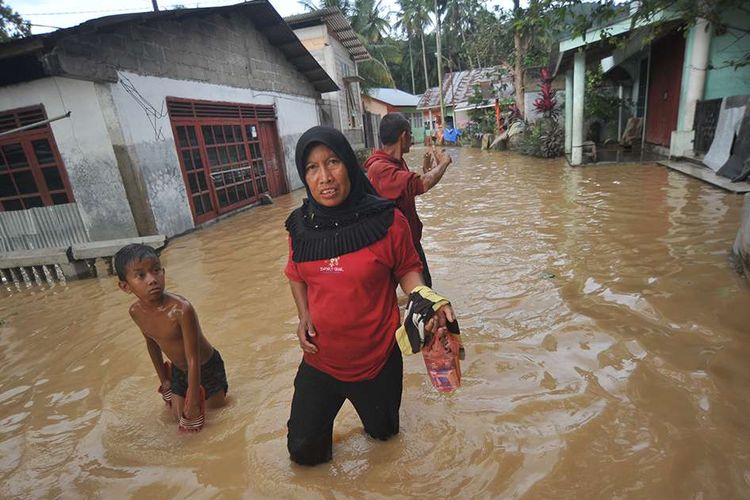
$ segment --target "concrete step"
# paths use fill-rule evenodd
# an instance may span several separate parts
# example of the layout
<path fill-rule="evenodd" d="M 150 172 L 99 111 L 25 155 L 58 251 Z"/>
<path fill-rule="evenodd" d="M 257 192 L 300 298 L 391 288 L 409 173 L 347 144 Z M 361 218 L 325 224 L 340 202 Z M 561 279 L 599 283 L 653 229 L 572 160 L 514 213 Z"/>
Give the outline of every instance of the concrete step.
<path fill-rule="evenodd" d="M 28 267 L 46 265 L 60 265 L 69 263 L 67 251 L 69 247 L 55 247 L 53 248 L 47 248 L 7 252 L 0 254 L 0 269 L 5 269 L 21 267 Z"/>
<path fill-rule="evenodd" d="M 657 162 L 669 168 L 701 180 L 708 183 L 731 192 L 738 193 L 746 193 L 750 192 L 750 183 L 746 182 L 738 182 L 734 183 L 729 179 L 715 174 L 710 168 L 686 161 L 678 161 L 666 160 Z"/>
<path fill-rule="evenodd" d="M 100 241 L 75 244 L 71 246 L 71 255 L 74 260 L 84 260 L 100 258 L 111 258 L 121 248 L 126 245 L 132 243 L 139 243 L 150 246 L 156 250 L 163 248 L 166 244 L 166 237 L 163 235 L 155 235 L 142 237 Z"/>

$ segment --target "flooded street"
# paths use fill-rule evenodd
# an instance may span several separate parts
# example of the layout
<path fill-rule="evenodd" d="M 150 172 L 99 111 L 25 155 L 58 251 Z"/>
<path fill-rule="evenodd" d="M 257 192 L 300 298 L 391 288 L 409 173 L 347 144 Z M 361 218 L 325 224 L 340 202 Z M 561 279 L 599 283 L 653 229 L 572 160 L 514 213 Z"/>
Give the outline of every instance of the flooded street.
<path fill-rule="evenodd" d="M 285 447 L 293 378 L 302 355 L 295 334 L 297 315 L 283 271 L 288 249 L 283 220 L 305 194 L 302 190 L 171 241 L 162 254 L 168 289 L 193 301 L 206 336 L 222 353 L 229 378 L 229 405 L 208 414 L 206 427 L 200 435 L 181 436 L 156 391 L 158 383 L 142 337 L 126 312 L 133 298 L 118 291 L 113 277 L 0 292 L 0 498 L 105 498 L 409 498 L 748 498 L 750 492 L 750 287 L 729 268 L 728 253 L 739 226 L 742 199 L 657 165 L 620 165 L 573 169 L 560 160 L 539 160 L 508 153 L 453 148 L 454 162 L 442 182 L 417 202 L 425 227 L 424 245 L 437 290 L 452 299 L 464 334 L 463 388 L 451 395 L 439 394 L 430 386 L 421 357 L 406 358 L 400 435 L 384 444 L 367 438 L 352 407 L 346 403 L 335 424 L 333 462 L 312 469 L 291 465 Z M 415 166 L 419 148 L 408 157 Z"/>

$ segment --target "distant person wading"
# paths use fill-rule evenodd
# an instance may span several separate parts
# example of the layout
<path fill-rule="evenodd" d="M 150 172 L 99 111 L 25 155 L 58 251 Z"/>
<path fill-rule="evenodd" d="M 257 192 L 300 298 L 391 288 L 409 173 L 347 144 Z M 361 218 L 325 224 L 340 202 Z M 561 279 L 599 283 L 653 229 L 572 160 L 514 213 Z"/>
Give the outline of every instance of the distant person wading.
<path fill-rule="evenodd" d="M 382 149 L 376 149 L 363 165 L 369 179 L 378 194 L 384 198 L 393 201 L 408 221 L 415 247 L 422 263 L 424 281 L 427 286 L 432 286 L 432 280 L 421 241 L 423 225 L 416 210 L 415 197 L 426 193 L 440 181 L 452 159 L 444 150 L 437 153 L 434 149 L 423 155 L 422 175 L 410 171 L 402 155 L 410 151 L 412 140 L 412 132 L 410 122 L 400 113 L 388 113 L 381 121 L 379 131 Z"/>

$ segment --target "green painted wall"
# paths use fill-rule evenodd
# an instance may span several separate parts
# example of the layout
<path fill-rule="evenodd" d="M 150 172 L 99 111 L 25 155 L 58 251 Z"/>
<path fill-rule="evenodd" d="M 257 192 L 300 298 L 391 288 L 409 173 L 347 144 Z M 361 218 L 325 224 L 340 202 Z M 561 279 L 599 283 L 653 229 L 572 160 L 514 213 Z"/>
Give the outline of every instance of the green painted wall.
<path fill-rule="evenodd" d="M 417 115 L 421 117 L 422 113 L 421 110 L 417 110 L 415 105 L 414 107 L 407 106 L 401 106 L 397 108 L 399 112 L 406 114 L 409 119 L 412 126 L 412 132 L 413 142 L 416 144 L 421 144 L 424 139 L 424 126 L 415 126 L 411 115 Z"/>
<path fill-rule="evenodd" d="M 722 20 L 727 23 L 730 28 L 728 32 L 721 36 L 714 36 L 711 43 L 710 54 L 710 65 L 712 69 L 708 71 L 704 95 L 704 99 L 712 99 L 735 95 L 745 95 L 750 94 L 750 65 L 735 69 L 728 66 L 728 61 L 740 59 L 750 51 L 750 36 L 747 32 L 750 28 L 750 14 L 739 11 L 731 11 L 724 15 Z M 744 30 L 732 29 L 734 27 Z"/>

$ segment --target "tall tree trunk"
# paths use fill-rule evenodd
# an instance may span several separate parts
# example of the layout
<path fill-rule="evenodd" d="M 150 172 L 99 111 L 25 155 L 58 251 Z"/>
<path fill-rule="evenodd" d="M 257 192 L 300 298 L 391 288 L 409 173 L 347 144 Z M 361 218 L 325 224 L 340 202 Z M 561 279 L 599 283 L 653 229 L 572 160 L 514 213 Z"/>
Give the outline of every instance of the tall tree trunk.
<path fill-rule="evenodd" d="M 471 56 L 468 50 L 466 52 L 466 56 L 468 60 L 470 69 L 477 69 L 480 67 L 475 67 L 472 60 Z M 463 29 L 460 29 L 461 36 L 463 41 L 463 46 L 465 47 L 467 46 L 465 34 Z"/>
<path fill-rule="evenodd" d="M 522 34 L 520 28 L 516 28 L 514 32 L 514 47 L 515 53 L 514 76 L 515 103 L 522 118 L 525 117 L 524 98 L 525 91 L 523 82 L 524 80 L 524 71 L 523 64 L 525 57 L 524 45 L 522 42 Z M 520 14 L 520 0 L 514 0 L 514 17 L 517 18 Z"/>
<path fill-rule="evenodd" d="M 411 43 L 411 38 L 409 35 L 409 40 L 408 44 L 409 52 L 410 68 L 412 87 L 412 94 L 416 94 L 415 83 L 414 65 L 413 60 L 413 53 Z"/>
<path fill-rule="evenodd" d="M 437 65 L 438 93 L 440 101 L 440 105 L 441 123 L 445 124 L 445 107 L 443 91 L 442 57 L 441 38 L 441 22 L 439 9 L 437 0 L 434 0 L 434 6 L 436 21 L 435 27 L 437 54 Z"/>
<path fill-rule="evenodd" d="M 425 92 L 430 88 L 428 74 L 426 51 L 424 38 L 424 34 L 422 31 L 421 36 L 421 40 L 423 60 L 424 70 L 425 88 Z"/>

